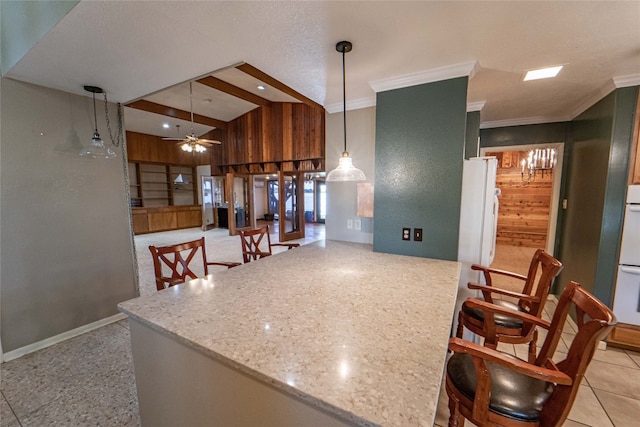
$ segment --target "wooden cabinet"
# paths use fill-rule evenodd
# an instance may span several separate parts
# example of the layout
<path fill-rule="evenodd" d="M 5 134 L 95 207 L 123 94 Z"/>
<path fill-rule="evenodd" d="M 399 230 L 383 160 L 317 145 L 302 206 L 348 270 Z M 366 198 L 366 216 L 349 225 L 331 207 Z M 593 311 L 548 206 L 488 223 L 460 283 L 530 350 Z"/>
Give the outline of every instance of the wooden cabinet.
<path fill-rule="evenodd" d="M 132 208 L 134 234 L 140 234 L 185 228 L 200 227 L 202 223 L 201 210 L 201 206 L 196 205 L 192 206 L 173 206 L 161 207 L 139 208 Z"/>

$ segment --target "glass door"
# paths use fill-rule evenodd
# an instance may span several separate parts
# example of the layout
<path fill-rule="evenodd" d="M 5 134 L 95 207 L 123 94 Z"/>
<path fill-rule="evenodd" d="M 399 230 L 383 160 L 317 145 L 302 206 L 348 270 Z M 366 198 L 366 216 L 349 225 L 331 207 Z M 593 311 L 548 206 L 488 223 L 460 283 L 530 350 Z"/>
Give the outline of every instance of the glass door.
<path fill-rule="evenodd" d="M 304 237 L 304 207 L 303 178 L 298 174 L 282 172 L 279 175 L 278 187 L 279 185 L 279 209 L 280 241 L 287 241 Z"/>
<path fill-rule="evenodd" d="M 316 185 L 316 222 L 324 224 L 326 219 L 326 181 L 315 181 Z"/>
<path fill-rule="evenodd" d="M 214 178 L 211 176 L 201 176 L 201 183 L 202 215 L 202 230 L 205 231 L 210 227 L 214 226 L 215 222 L 214 211 L 215 202 L 214 189 Z"/>

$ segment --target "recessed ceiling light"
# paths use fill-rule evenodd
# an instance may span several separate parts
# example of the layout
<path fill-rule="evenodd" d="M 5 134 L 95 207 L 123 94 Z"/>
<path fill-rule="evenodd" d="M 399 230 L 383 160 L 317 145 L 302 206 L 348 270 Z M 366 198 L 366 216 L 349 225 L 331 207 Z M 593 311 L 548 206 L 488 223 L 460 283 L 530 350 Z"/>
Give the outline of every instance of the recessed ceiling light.
<path fill-rule="evenodd" d="M 524 77 L 524 81 L 534 80 L 555 77 L 559 73 L 563 66 L 554 66 L 556 67 L 551 67 L 528 71 Z"/>
<path fill-rule="evenodd" d="M 168 123 L 163 123 L 162 127 L 166 129 L 170 128 L 170 124 Z"/>
<path fill-rule="evenodd" d="M 261 85 L 259 85 L 258 84 L 257 89 L 261 90 L 265 90 L 265 86 Z"/>

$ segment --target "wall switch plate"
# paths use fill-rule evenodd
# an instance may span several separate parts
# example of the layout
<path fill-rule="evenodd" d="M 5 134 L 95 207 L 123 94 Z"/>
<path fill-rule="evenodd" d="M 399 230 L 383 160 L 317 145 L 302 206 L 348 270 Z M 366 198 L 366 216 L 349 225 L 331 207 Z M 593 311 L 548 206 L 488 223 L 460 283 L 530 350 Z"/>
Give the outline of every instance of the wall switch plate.
<path fill-rule="evenodd" d="M 414 228 L 414 241 L 422 241 L 423 236 L 423 232 L 422 228 Z"/>
<path fill-rule="evenodd" d="M 353 219 L 347 219 L 347 229 L 353 229 Z"/>
<path fill-rule="evenodd" d="M 409 228 L 403 228 L 402 231 L 402 240 L 409 241 L 411 237 L 411 229 Z"/>
<path fill-rule="evenodd" d="M 354 222 L 354 229 L 359 231 L 360 229 L 361 231 L 361 220 L 359 219 L 355 219 Z"/>

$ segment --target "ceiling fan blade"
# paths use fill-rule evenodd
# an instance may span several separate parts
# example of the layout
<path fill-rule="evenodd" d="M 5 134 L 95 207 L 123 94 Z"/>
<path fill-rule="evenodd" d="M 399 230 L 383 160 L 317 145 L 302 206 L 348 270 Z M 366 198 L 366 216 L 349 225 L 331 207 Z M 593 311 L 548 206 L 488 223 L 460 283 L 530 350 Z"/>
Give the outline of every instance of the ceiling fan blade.
<path fill-rule="evenodd" d="M 217 140 L 202 139 L 198 139 L 198 143 L 205 145 L 222 144 L 222 142 Z"/>
<path fill-rule="evenodd" d="M 184 141 L 185 139 L 186 138 L 169 137 L 164 137 L 166 138 L 162 138 L 162 140 L 169 141 Z"/>

